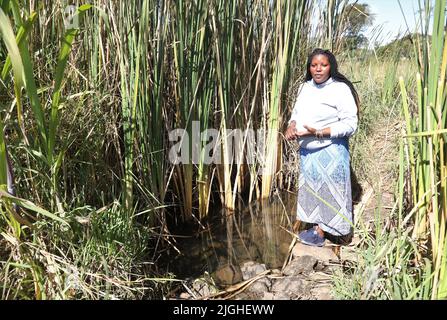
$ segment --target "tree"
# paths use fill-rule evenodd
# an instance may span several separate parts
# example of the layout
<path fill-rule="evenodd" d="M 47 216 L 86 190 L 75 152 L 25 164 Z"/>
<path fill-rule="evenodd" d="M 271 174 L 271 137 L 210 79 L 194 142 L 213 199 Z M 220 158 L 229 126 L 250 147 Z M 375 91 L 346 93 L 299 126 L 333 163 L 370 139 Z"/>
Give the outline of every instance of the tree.
<path fill-rule="evenodd" d="M 362 46 L 367 42 L 367 38 L 363 33 L 368 26 L 372 24 L 373 18 L 368 4 L 359 4 L 358 0 L 354 1 L 346 0 L 326 0 L 325 10 L 323 12 L 323 20 L 322 25 L 324 29 L 324 35 L 322 35 L 324 46 L 329 47 L 335 52 L 340 52 L 347 49 L 356 49 Z"/>
<path fill-rule="evenodd" d="M 372 25 L 374 18 L 371 13 L 370 8 L 368 4 L 360 4 L 356 2 L 351 4 L 347 5 L 345 12 L 346 16 L 345 17 L 345 26 L 343 34 L 343 40 L 344 48 L 351 50 L 357 49 L 367 44 L 367 37 L 363 33 L 368 26 Z"/>

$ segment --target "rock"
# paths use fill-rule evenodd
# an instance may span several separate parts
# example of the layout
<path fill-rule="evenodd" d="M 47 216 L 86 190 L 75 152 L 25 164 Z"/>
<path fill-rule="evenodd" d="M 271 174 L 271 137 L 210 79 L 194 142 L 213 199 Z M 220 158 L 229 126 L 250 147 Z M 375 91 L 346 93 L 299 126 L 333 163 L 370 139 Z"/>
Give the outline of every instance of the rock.
<path fill-rule="evenodd" d="M 282 273 L 280 269 L 272 269 L 271 271 L 271 275 L 275 276 L 279 276 L 283 274 Z"/>
<path fill-rule="evenodd" d="M 241 269 L 243 277 L 243 280 L 249 280 L 266 271 L 267 269 L 265 264 L 261 264 L 253 261 L 249 261 L 242 264 Z M 271 286 L 271 280 L 265 277 L 262 277 L 251 284 L 248 288 L 248 292 L 255 294 L 262 293 L 269 290 Z"/>
<path fill-rule="evenodd" d="M 277 293 L 273 294 L 273 300 L 291 300 L 290 296 L 289 296 L 286 294 L 282 292 Z"/>
<path fill-rule="evenodd" d="M 338 262 L 338 258 L 335 254 L 330 247 L 315 247 L 306 245 L 299 243 L 297 243 L 294 247 L 292 251 L 292 255 L 294 258 L 306 256 L 312 256 L 318 260 L 325 262 L 329 262 L 331 260 L 337 260 Z"/>
<path fill-rule="evenodd" d="M 263 295 L 262 300 L 273 300 L 274 298 L 274 294 L 270 292 L 264 292 L 264 297 Z"/>
<path fill-rule="evenodd" d="M 240 267 L 231 264 L 227 264 L 227 265 L 222 266 L 213 273 L 213 279 L 215 279 L 216 283 L 223 285 L 232 285 L 240 282 L 244 279 L 243 278 L 242 272 Z"/>
<path fill-rule="evenodd" d="M 325 270 L 326 266 L 324 263 L 325 262 L 319 261 L 318 261 L 316 266 L 314 268 L 315 271 L 321 271 Z"/>
<path fill-rule="evenodd" d="M 243 280 L 248 280 L 267 270 L 265 264 L 262 264 L 251 261 L 250 261 L 243 263 L 240 268 L 242 273 Z"/>
<path fill-rule="evenodd" d="M 253 293 L 249 291 L 245 291 L 232 298 L 235 300 L 262 300 L 265 292 Z"/>
<path fill-rule="evenodd" d="M 312 296 L 317 300 L 333 300 L 331 293 L 331 287 L 327 285 L 328 286 L 315 287 L 311 290 Z"/>
<path fill-rule="evenodd" d="M 190 299 L 191 297 L 191 295 L 189 293 L 183 292 L 179 295 L 180 300 L 181 299 Z"/>
<path fill-rule="evenodd" d="M 332 274 L 338 271 L 339 269 L 340 271 L 341 266 L 337 265 L 328 265 L 324 268 L 323 272 L 327 274 Z"/>
<path fill-rule="evenodd" d="M 207 279 L 201 278 L 197 278 L 199 279 L 195 279 L 192 285 L 192 288 L 196 296 L 201 297 L 209 296 L 209 295 L 217 293 L 219 290 L 212 285 Z"/>
<path fill-rule="evenodd" d="M 298 298 L 303 295 L 308 291 L 307 284 L 299 277 L 292 276 L 290 277 L 285 277 L 276 281 L 273 285 L 271 290 L 275 295 L 275 299 L 280 294 L 286 295 L 289 299 L 294 298 Z"/>
<path fill-rule="evenodd" d="M 330 281 L 331 277 L 332 276 L 324 272 L 316 272 L 314 273 L 313 273 L 308 276 L 308 280 L 309 280 L 316 283 L 325 282 L 326 282 Z"/>
<path fill-rule="evenodd" d="M 264 292 L 268 292 L 269 290 L 269 286 L 268 282 L 261 280 L 269 280 L 267 279 L 261 279 L 257 281 L 250 285 L 248 289 L 251 293 L 258 294 L 258 293 L 262 295 Z"/>
<path fill-rule="evenodd" d="M 287 276 L 296 276 L 300 274 L 307 274 L 313 271 L 315 266 L 317 265 L 318 261 L 315 257 L 311 256 L 301 256 L 303 257 L 298 257 L 295 259 L 284 269 L 283 274 Z"/>

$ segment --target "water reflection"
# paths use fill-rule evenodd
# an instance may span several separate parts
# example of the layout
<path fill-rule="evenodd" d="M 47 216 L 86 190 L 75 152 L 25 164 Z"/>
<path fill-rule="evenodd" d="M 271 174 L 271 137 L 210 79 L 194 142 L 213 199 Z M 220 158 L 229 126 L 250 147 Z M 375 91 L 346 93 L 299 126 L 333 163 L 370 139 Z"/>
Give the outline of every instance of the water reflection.
<path fill-rule="evenodd" d="M 240 265 L 248 260 L 266 264 L 266 268 L 281 268 L 287 256 L 289 246 L 292 240 L 292 226 L 295 220 L 296 202 L 296 195 L 289 193 L 284 193 L 273 197 L 270 201 L 256 202 L 248 205 L 233 213 L 224 209 L 214 212 L 210 222 L 205 224 L 205 229 L 192 237 L 178 239 L 178 247 L 182 254 L 175 257 L 168 264 L 168 271 L 172 272 L 180 279 L 200 276 L 205 272 L 212 273 L 222 265 Z"/>

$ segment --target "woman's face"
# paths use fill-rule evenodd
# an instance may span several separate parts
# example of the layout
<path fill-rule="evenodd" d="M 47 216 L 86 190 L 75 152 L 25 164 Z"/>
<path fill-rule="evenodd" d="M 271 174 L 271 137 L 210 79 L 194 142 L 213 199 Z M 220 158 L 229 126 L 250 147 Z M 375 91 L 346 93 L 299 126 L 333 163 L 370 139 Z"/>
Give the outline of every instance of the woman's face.
<path fill-rule="evenodd" d="M 325 55 L 320 54 L 312 58 L 310 66 L 310 72 L 313 79 L 317 84 L 325 82 L 330 76 L 330 65 L 328 57 Z"/>

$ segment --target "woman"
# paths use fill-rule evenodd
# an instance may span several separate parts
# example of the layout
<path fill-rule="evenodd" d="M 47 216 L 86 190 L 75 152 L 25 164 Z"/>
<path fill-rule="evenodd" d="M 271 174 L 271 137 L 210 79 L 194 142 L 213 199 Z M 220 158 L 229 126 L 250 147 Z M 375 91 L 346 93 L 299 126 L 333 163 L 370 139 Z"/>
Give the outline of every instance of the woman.
<path fill-rule="evenodd" d="M 338 65 L 335 57 L 329 50 L 315 49 L 310 55 L 307 62 L 307 71 L 305 81 L 300 87 L 285 136 L 289 140 L 298 138 L 300 147 L 300 170 L 297 215 L 298 220 L 316 225 L 311 228 L 298 234 L 298 239 L 305 244 L 315 246 L 323 246 L 325 242 L 325 235 L 342 236 L 351 234 L 353 222 L 350 170 L 350 157 L 348 145 L 348 138 L 357 130 L 359 101 L 357 92 L 350 81 L 338 71 Z"/>

